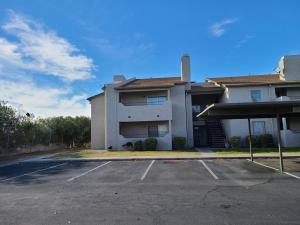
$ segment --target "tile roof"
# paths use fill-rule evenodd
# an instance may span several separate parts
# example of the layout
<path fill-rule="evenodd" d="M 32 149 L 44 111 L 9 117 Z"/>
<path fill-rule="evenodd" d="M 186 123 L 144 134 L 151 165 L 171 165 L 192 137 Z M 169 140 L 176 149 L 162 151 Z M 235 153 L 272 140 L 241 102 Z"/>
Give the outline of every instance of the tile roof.
<path fill-rule="evenodd" d="M 280 78 L 279 74 L 269 74 L 265 75 L 261 75 L 243 76 L 236 76 L 228 77 L 212 78 L 208 78 L 208 80 L 213 81 L 217 83 L 223 84 L 227 84 L 250 83 L 264 83 L 277 82 L 282 81 Z"/>
<path fill-rule="evenodd" d="M 130 82 L 120 86 L 115 89 L 133 89 L 150 88 L 169 87 L 171 87 L 177 84 L 184 84 L 187 82 L 181 81 L 181 77 L 165 77 L 163 78 L 156 78 L 138 79 L 134 79 L 134 80 Z"/>
<path fill-rule="evenodd" d="M 220 84 L 222 84 L 228 86 L 249 86 L 256 85 L 275 84 L 284 84 L 295 83 L 299 83 L 299 81 L 288 81 L 281 78 L 279 74 L 263 74 L 265 75 L 261 75 L 241 76 L 226 77 L 214 78 L 208 78 L 207 81 L 214 82 Z"/>

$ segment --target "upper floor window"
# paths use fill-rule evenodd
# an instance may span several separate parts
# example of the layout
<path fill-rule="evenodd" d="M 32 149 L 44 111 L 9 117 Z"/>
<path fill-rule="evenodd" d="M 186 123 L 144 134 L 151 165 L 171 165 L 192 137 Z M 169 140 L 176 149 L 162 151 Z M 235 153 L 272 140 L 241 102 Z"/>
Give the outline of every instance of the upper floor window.
<path fill-rule="evenodd" d="M 167 101 L 167 97 L 165 96 L 148 96 L 147 99 L 147 105 L 160 105 Z"/>
<path fill-rule="evenodd" d="M 261 90 L 251 90 L 251 98 L 253 102 L 260 102 L 261 100 Z"/>

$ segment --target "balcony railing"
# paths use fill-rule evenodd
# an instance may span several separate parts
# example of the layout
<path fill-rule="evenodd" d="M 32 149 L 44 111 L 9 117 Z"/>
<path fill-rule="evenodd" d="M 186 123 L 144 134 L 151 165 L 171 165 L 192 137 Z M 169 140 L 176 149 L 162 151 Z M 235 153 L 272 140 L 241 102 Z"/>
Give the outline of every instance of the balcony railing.
<path fill-rule="evenodd" d="M 118 116 L 118 120 L 121 122 L 143 121 L 154 121 L 167 120 L 171 120 L 172 118 L 172 105 L 170 100 L 166 101 L 162 104 L 150 104 L 130 105 L 125 105 L 122 103 L 118 103 L 118 110 L 117 108 Z"/>
<path fill-rule="evenodd" d="M 153 105 L 162 105 L 166 103 L 168 101 L 165 101 L 161 100 L 163 101 L 148 102 L 137 102 L 139 101 L 133 102 L 121 102 L 121 104 L 123 104 L 125 106 L 138 106 Z"/>

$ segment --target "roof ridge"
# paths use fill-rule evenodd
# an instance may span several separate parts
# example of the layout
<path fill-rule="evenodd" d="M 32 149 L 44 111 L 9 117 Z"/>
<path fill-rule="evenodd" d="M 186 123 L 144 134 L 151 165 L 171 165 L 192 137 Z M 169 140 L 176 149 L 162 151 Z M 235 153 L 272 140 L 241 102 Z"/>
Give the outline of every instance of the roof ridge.
<path fill-rule="evenodd" d="M 280 76 L 280 74 L 278 73 L 274 74 L 259 74 L 251 75 L 247 75 L 233 76 L 235 75 L 231 76 L 225 77 L 227 76 L 221 77 L 212 77 L 206 79 L 222 79 L 226 78 L 226 79 L 230 78 L 234 78 L 247 77 L 251 77 L 266 76 Z"/>

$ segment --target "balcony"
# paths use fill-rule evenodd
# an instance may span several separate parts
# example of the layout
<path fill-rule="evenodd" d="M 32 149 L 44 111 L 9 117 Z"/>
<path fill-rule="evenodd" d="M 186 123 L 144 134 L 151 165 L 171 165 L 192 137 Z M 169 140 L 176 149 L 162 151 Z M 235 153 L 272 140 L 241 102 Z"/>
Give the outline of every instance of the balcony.
<path fill-rule="evenodd" d="M 124 104 L 120 102 L 117 105 L 118 122 L 124 122 L 145 121 L 154 121 L 171 120 L 172 118 L 172 105 L 170 100 L 168 100 L 160 104 L 132 104 L 128 105 L 128 104 L 124 105 Z"/>

